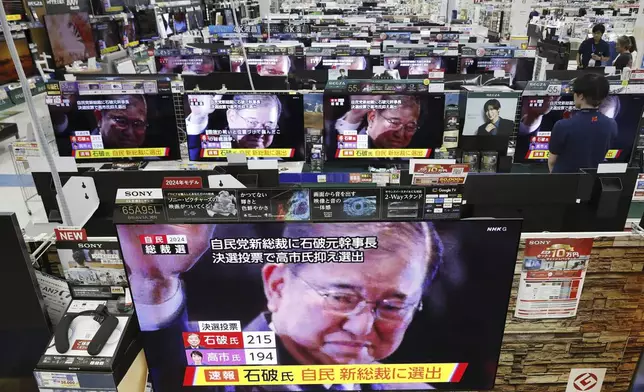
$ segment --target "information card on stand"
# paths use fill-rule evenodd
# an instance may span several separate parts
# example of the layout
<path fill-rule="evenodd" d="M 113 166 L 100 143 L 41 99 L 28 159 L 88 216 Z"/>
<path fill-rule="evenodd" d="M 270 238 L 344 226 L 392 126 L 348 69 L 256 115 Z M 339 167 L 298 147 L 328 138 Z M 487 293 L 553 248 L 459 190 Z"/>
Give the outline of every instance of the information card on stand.
<path fill-rule="evenodd" d="M 527 239 L 515 313 L 515 317 L 526 319 L 542 319 L 575 317 L 593 244 L 593 238 L 572 238 L 550 239 Z"/>

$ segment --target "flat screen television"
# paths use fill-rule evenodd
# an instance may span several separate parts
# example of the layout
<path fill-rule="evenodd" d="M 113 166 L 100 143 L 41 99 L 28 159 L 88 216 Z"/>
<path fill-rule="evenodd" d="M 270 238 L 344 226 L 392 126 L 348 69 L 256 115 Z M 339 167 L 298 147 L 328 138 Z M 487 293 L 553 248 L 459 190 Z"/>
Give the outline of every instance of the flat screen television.
<path fill-rule="evenodd" d="M 366 95 L 353 95 L 325 93 L 323 106 L 324 124 L 324 138 L 326 146 L 326 156 L 328 160 L 348 158 L 387 159 L 429 158 L 433 149 L 441 146 L 444 127 L 444 94 L 421 92 L 416 94 Z"/>
<path fill-rule="evenodd" d="M 189 155 L 191 160 L 224 160 L 229 153 L 242 153 L 251 158 L 267 158 L 289 160 L 304 160 L 303 98 L 301 94 L 263 94 L 239 93 L 237 94 L 185 94 L 184 99 Z"/>
<path fill-rule="evenodd" d="M 185 32 L 189 29 L 188 28 L 186 17 L 186 14 L 183 12 L 175 12 L 172 14 L 173 26 L 173 30 L 175 34 L 177 34 Z"/>
<path fill-rule="evenodd" d="M 93 33 L 97 43 L 99 53 L 102 54 L 110 53 L 118 50 L 118 46 L 121 42 L 120 33 L 119 35 L 120 30 L 118 22 L 114 21 L 98 23 L 93 25 Z"/>
<path fill-rule="evenodd" d="M 445 73 L 453 73 L 446 70 L 449 66 L 448 57 L 429 56 L 425 57 L 411 57 L 413 58 L 398 56 L 384 56 L 384 67 L 388 70 L 398 70 L 400 77 L 404 79 L 411 77 L 427 77 L 430 71 L 441 69 L 445 70 Z M 456 72 L 456 67 L 452 70 Z"/>
<path fill-rule="evenodd" d="M 367 55 L 363 56 L 326 56 L 322 55 L 318 56 L 310 56 L 306 55 L 306 69 L 309 70 L 335 69 L 356 70 L 371 70 L 372 65 L 371 62 L 371 57 Z"/>
<path fill-rule="evenodd" d="M 6 42 L 3 36 L 0 40 L 0 84 L 14 82 L 18 80 L 18 76 Z M 26 38 L 14 38 L 14 42 L 23 68 L 26 76 L 29 77 L 34 75 L 37 73 L 37 69 L 34 64 L 32 55 Z"/>
<path fill-rule="evenodd" d="M 516 73 L 518 58 L 496 57 L 461 57 L 460 66 L 460 70 L 461 74 L 475 74 L 492 73 L 498 70 L 502 70 L 514 77 Z"/>
<path fill-rule="evenodd" d="M 187 224 L 116 225 L 142 332 L 144 348 L 154 389 L 159 392 L 191 391 L 210 386 L 217 390 L 243 391 L 270 385 L 270 390 L 328 390 L 324 384 L 347 390 L 490 390 L 494 387 L 520 237 L 520 221 L 483 219 L 467 221 L 449 221 L 318 223 L 314 222 Z M 327 260 L 331 257 L 348 259 L 352 262 L 302 263 L 302 260 Z M 220 198 L 230 200 L 229 191 Z"/>
<path fill-rule="evenodd" d="M 1 0 L 5 10 L 5 13 L 10 20 L 15 21 L 26 21 L 26 12 L 24 4 L 21 0 Z"/>
<path fill-rule="evenodd" d="M 226 57 L 207 54 L 189 54 L 176 52 L 178 53 L 174 55 L 165 55 L 155 56 L 155 61 L 157 73 L 162 74 L 181 74 L 206 75 L 216 71 L 227 71 Z"/>
<path fill-rule="evenodd" d="M 288 74 L 304 68 L 303 58 L 298 56 L 279 54 L 251 54 L 247 53 L 247 60 L 251 72 L 257 73 L 261 76 L 287 76 Z M 235 54 L 230 54 L 230 66 L 231 72 L 246 72 L 246 67 L 243 55 Z"/>
<path fill-rule="evenodd" d="M 96 48 L 88 13 L 83 12 L 65 14 L 45 15 L 45 24 L 49 37 L 52 48 L 55 66 L 60 67 L 71 64 L 75 61 L 84 61 L 97 55 Z"/>
<path fill-rule="evenodd" d="M 180 159 L 177 124 L 170 86 L 170 82 L 149 80 L 145 81 L 131 81 L 112 80 L 94 81 L 85 80 L 76 82 L 59 82 L 61 95 L 48 97 L 47 101 L 60 156 L 74 156 L 78 162 L 111 161 L 171 160 Z"/>
<path fill-rule="evenodd" d="M 139 42 L 138 32 L 136 24 L 131 19 L 128 24 L 122 24 L 120 29 L 121 41 L 123 47 L 136 46 Z"/>
<path fill-rule="evenodd" d="M 153 10 L 139 10 L 134 13 L 134 18 L 139 34 L 139 41 L 148 41 L 158 36 L 157 23 L 155 14 Z"/>
<path fill-rule="evenodd" d="M 574 116 L 576 112 L 572 94 L 553 97 L 543 96 L 522 96 L 521 117 L 516 143 L 515 162 L 547 162 L 550 136 L 553 128 L 557 121 Z M 635 140 L 639 134 L 641 117 L 644 106 L 644 96 L 640 95 L 621 94 L 609 96 L 600 107 L 600 112 L 616 120 L 618 127 L 618 134 L 611 144 L 606 158 L 606 162 L 630 162 Z"/>

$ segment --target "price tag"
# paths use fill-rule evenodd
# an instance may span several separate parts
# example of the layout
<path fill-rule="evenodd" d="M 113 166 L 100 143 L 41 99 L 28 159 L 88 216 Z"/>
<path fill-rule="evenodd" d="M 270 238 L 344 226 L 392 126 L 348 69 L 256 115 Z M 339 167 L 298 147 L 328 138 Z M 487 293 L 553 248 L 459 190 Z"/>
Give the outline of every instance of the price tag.
<path fill-rule="evenodd" d="M 243 332 L 244 348 L 271 348 L 276 347 L 276 343 L 275 334 L 273 331 L 269 331 L 265 332 Z"/>
<path fill-rule="evenodd" d="M 561 88 L 562 88 L 561 84 L 551 84 L 547 86 L 546 93 L 549 95 L 561 95 Z"/>
<path fill-rule="evenodd" d="M 430 71 L 428 75 L 428 78 L 431 79 L 443 79 L 444 77 L 444 71 L 442 70 L 436 70 L 434 71 Z"/>
<path fill-rule="evenodd" d="M 640 70 L 633 70 L 631 71 L 630 80 L 644 80 L 644 71 Z"/>
<path fill-rule="evenodd" d="M 184 91 L 184 86 L 182 81 L 172 81 L 171 84 L 171 89 L 172 93 L 182 94 Z"/>
<path fill-rule="evenodd" d="M 444 83 L 430 83 L 429 86 L 428 92 L 444 92 Z"/>
<path fill-rule="evenodd" d="M 80 386 L 77 375 L 75 373 L 41 372 L 36 373 L 36 378 L 38 382 L 39 387 L 44 388 L 80 388 Z"/>
<path fill-rule="evenodd" d="M 277 354 L 275 349 L 245 349 L 245 361 L 246 365 L 277 365 Z"/>

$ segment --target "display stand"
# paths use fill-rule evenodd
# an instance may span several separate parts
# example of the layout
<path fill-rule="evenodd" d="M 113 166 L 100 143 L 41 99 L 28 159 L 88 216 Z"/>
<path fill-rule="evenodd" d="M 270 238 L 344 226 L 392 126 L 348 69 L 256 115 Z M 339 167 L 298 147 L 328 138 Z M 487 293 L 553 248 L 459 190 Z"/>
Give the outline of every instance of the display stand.
<path fill-rule="evenodd" d="M 3 309 L 2 334 L 0 334 L 0 343 L 3 352 L 9 355 L 0 355 L 0 378 L 22 378 L 31 376 L 31 371 L 38 361 L 39 354 L 46 345 L 51 333 L 49 320 L 36 278 L 31 258 L 27 250 L 20 227 L 14 213 L 0 213 L 0 229 L 3 245 L 3 271 L 0 275 L 0 296 L 5 299 Z M 20 300 L 8 300 L 12 298 Z"/>

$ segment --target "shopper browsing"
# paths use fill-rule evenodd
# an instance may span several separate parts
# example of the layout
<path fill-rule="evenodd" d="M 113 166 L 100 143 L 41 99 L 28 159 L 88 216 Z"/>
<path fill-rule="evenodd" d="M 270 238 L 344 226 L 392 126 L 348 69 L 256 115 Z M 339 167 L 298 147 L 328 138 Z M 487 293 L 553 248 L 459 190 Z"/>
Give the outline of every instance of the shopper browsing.
<path fill-rule="evenodd" d="M 613 65 L 617 70 L 622 71 L 626 67 L 632 68 L 632 57 L 630 52 L 631 40 L 626 36 L 620 36 L 617 40 L 616 44 L 616 48 L 618 55 L 613 61 Z"/>
<path fill-rule="evenodd" d="M 584 168 L 597 168 L 599 163 L 603 162 L 613 139 L 617 136 L 617 124 L 614 119 L 602 113 L 599 107 L 609 94 L 609 84 L 604 76 L 595 74 L 584 74 L 573 81 L 573 90 L 575 107 L 580 110 L 569 119 L 560 120 L 554 125 L 549 145 L 550 154 L 548 160 L 549 169 L 553 173 L 575 173 Z"/>
<path fill-rule="evenodd" d="M 578 50 L 577 59 L 578 68 L 581 69 L 589 67 L 598 67 L 602 65 L 602 62 L 606 62 L 610 60 L 609 56 L 610 52 L 608 43 L 602 39 L 603 35 L 605 32 L 605 28 L 603 24 L 598 24 L 593 27 L 592 32 L 593 37 L 583 41 Z"/>
<path fill-rule="evenodd" d="M 634 68 L 639 69 L 640 67 L 638 66 L 637 57 L 637 47 L 636 40 L 634 36 L 629 36 L 630 44 L 630 51 L 632 59 L 632 63 Z"/>

